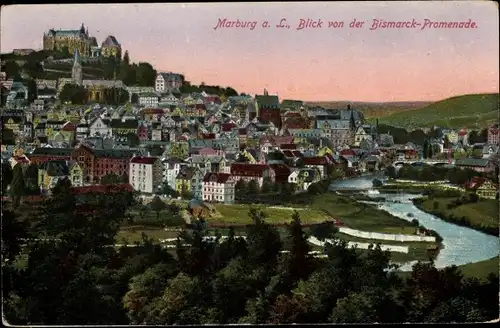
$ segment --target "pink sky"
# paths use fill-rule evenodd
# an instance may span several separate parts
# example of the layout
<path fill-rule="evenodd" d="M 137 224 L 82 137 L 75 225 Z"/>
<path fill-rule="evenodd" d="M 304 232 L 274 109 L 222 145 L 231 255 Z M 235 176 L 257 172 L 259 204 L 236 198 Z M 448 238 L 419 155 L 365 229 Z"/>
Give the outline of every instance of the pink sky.
<path fill-rule="evenodd" d="M 362 101 L 417 101 L 438 100 L 461 94 L 499 92 L 499 30 L 498 7 L 494 2 L 480 1 L 444 2 L 250 3 L 168 4 L 13 5 L 1 8 L 1 53 L 8 52 L 15 48 L 41 49 L 43 32 L 51 28 L 78 29 L 83 21 L 92 35 L 97 36 L 99 45 L 109 33 L 115 36 L 134 62 L 148 61 L 159 71 L 172 71 L 182 73 L 192 82 L 230 86 L 241 92 L 260 95 L 265 88 L 283 98 L 313 101 L 339 100 Z M 438 21 L 475 21 L 478 27 L 474 29 L 401 29 L 369 30 L 373 18 L 391 21 L 422 20 L 426 18 Z M 259 21 L 255 30 L 232 28 L 214 29 L 219 18 Z M 343 20 L 347 26 L 353 18 L 366 22 L 366 27 L 358 29 L 329 29 L 326 25 L 329 20 Z M 322 19 L 324 28 L 300 30 L 294 29 L 301 18 Z M 282 18 L 286 17 L 291 29 L 274 28 Z M 267 19 L 274 27 L 263 29 L 259 23 Z"/>

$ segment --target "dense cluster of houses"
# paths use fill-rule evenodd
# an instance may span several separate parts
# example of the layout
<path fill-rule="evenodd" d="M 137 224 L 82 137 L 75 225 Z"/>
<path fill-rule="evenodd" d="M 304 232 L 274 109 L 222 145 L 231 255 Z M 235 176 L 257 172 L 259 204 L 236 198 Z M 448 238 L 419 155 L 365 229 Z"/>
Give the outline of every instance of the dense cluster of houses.
<path fill-rule="evenodd" d="M 169 94 L 169 104 L 158 107 L 127 105 L 115 108 L 99 106 L 87 107 L 76 106 L 52 107 L 47 110 L 29 109 L 10 109 L 2 113 L 2 161 L 24 165 L 36 164 L 38 168 L 38 184 L 42 190 L 49 190 L 60 178 L 68 177 L 75 186 L 99 185 L 105 175 L 121 176 L 120 182 L 128 182 L 136 190 L 143 193 L 155 193 L 166 184 L 180 193 L 189 193 L 199 200 L 234 203 L 236 183 L 240 180 L 255 180 L 260 188 L 266 179 L 272 183 L 292 183 L 299 191 L 337 171 L 346 175 L 358 172 L 378 170 L 387 153 L 395 154 L 394 160 L 416 160 L 422 158 L 422 146 L 413 144 L 396 145 L 390 135 L 377 133 L 376 126 L 366 124 L 362 112 L 349 107 L 335 110 L 308 106 L 299 101 L 284 100 L 280 102 L 277 95 L 271 95 L 265 90 L 263 94 L 254 97 L 243 95 L 224 99 L 204 92 L 188 94 L 179 97 Z M 487 156 L 498 151 L 498 125 L 489 129 L 486 155 L 481 159 L 468 158 L 456 161 L 455 165 L 472 168 L 482 172 L 495 169 Z M 162 75 L 158 87 L 175 85 L 181 76 Z M 466 143 L 461 132 L 450 131 L 448 138 L 455 145 L 462 146 Z"/>

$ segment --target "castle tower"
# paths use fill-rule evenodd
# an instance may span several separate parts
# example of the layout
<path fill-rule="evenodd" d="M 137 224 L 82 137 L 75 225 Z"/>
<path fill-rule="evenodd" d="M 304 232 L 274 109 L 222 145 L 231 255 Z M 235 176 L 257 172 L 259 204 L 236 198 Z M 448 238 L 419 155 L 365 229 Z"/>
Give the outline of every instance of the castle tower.
<path fill-rule="evenodd" d="M 82 67 L 78 50 L 76 48 L 74 55 L 74 61 L 72 71 L 72 79 L 73 83 L 78 85 L 82 85 L 83 81 Z"/>

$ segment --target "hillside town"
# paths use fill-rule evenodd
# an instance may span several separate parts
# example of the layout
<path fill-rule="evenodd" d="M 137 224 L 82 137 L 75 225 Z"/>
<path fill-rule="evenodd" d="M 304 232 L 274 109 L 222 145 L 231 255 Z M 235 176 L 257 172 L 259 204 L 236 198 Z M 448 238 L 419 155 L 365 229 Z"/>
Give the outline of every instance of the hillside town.
<path fill-rule="evenodd" d="M 498 212 L 500 165 L 500 125 L 493 122 L 493 107 L 498 106 L 498 94 L 466 94 L 435 101 L 370 103 L 334 100 L 342 95 L 330 79 L 332 101 L 319 102 L 306 100 L 307 93 L 280 97 L 283 86 L 260 75 L 256 94 L 249 94 L 235 78 L 223 85 L 209 85 L 210 72 L 196 77 L 196 69 L 173 62 L 171 53 L 162 54 L 165 65 L 155 65 L 133 58 L 118 36 L 82 25 L 75 29 L 59 29 L 49 24 L 39 33 L 40 49 L 16 49 L 0 55 L 0 84 L 2 192 L 2 311 L 6 322 L 15 325 L 129 325 L 350 323 L 485 322 L 498 318 Z M 153 5 L 130 11 L 130 22 L 158 14 Z M 144 40 L 136 40 L 122 30 L 139 48 L 154 37 L 141 31 Z M 463 109 L 468 107 L 479 119 L 469 123 Z M 424 114 L 406 126 L 404 121 L 420 112 Z M 155 60 L 154 50 L 145 46 L 143 51 Z M 193 12 L 194 7 L 182 5 L 182 13 Z M 443 113 L 453 113 L 456 117 L 442 119 Z M 384 94 L 381 99 L 398 99 Z M 419 90 L 422 100 L 427 91 Z M 193 49 L 194 40 L 185 49 Z"/>
<path fill-rule="evenodd" d="M 482 142 L 469 141 L 470 130 L 462 129 L 456 131 L 436 127 L 423 143 L 412 141 L 398 145 L 390 133 L 381 133 L 378 124 L 367 124 L 362 112 L 349 105 L 345 108 L 325 108 L 309 105 L 297 100 L 282 99 L 264 89 L 262 94 L 252 96 L 244 94 L 229 96 L 201 92 L 181 93 L 180 89 L 186 81 L 182 73 L 158 72 L 151 86 L 124 85 L 120 80 L 83 80 L 82 62 L 103 56 L 120 58 L 122 50 L 115 37 L 109 36 L 99 49 L 82 24 L 81 31 L 51 31 L 44 35 L 44 49 L 73 52 L 71 77 L 54 80 L 36 80 L 36 96 L 28 103 L 28 86 L 3 77 L 1 84 L 8 94 L 2 113 L 1 162 L 21 166 L 32 174 L 32 192 L 49 193 L 59 180 L 68 178 L 74 187 L 87 187 L 111 182 L 129 183 L 136 191 L 146 194 L 166 194 L 212 202 L 235 203 L 235 186 L 255 181 L 259 189 L 265 184 L 289 184 L 295 192 L 307 191 L 310 185 L 332 176 L 345 177 L 381 170 L 389 166 L 420 165 L 424 162 L 449 167 L 467 168 L 484 173 L 493 172 L 495 165 L 489 158 L 499 152 L 499 127 L 495 125 L 488 128 Z M 87 91 L 89 105 L 76 105 L 60 101 L 59 96 L 65 85 L 83 86 Z M 100 103 L 110 89 L 124 88 L 129 99 L 122 105 Z M 81 35 L 81 42 L 54 42 L 61 33 Z M 16 53 L 29 54 L 29 50 L 21 49 Z"/>

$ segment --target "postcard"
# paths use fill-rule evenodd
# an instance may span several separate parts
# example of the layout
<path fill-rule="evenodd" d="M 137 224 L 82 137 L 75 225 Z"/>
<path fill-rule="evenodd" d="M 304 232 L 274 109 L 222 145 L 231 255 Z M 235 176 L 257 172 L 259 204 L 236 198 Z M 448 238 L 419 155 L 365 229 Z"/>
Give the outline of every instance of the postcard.
<path fill-rule="evenodd" d="M 108 325 L 438 323 L 498 322 L 499 289 L 499 169 L 500 165 L 499 90 L 499 5 L 490 1 L 349 1 L 344 2 L 170 3 L 11 5 L 0 7 L 0 86 L 2 190 L 2 320 L 5 325 Z"/>

